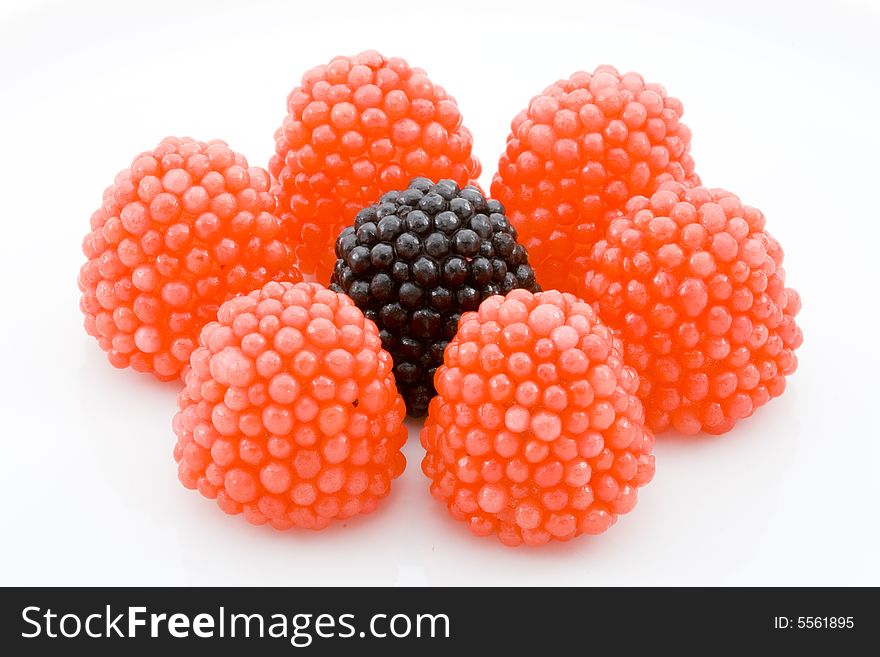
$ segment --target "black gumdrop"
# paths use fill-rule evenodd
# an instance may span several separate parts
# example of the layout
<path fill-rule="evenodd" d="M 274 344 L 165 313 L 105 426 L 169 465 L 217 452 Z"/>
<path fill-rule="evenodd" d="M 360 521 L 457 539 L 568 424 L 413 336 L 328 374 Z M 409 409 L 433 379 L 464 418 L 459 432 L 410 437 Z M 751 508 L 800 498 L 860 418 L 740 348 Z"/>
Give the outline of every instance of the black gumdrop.
<path fill-rule="evenodd" d="M 443 350 L 455 334 L 461 313 L 476 310 L 486 297 L 520 287 L 533 292 L 540 291 L 525 248 L 520 245 L 499 201 L 485 198 L 475 186 L 460 189 L 454 181 L 415 178 L 406 190 L 386 192 L 378 203 L 358 212 L 353 225 L 340 232 L 335 247 L 338 260 L 331 279 L 331 288 L 349 295 L 366 317 L 377 324 L 382 343 L 392 356 L 396 383 L 411 416 L 423 416 L 434 393 L 433 376 L 443 359 Z"/>

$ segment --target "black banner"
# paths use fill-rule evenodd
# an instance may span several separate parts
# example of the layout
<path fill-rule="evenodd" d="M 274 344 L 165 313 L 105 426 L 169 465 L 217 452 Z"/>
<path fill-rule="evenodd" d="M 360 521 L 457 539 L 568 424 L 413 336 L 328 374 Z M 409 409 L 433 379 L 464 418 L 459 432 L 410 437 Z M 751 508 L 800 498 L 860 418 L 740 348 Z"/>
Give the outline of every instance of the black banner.
<path fill-rule="evenodd" d="M 872 591 L 857 589 L 601 589 L 545 588 L 473 589 L 443 588 L 383 589 L 371 588 L 165 589 L 4 589 L 0 606 L 3 647 L 14 649 L 4 654 L 60 654 L 68 650 L 86 650 L 91 655 L 119 655 L 134 647 L 161 650 L 163 654 L 240 654 L 246 649 L 257 655 L 300 653 L 338 655 L 361 653 L 448 655 L 450 650 L 465 650 L 470 655 L 486 649 L 493 654 L 586 654 L 597 648 L 628 654 L 637 649 L 712 653 L 721 648 L 766 649 L 806 646 L 839 650 L 863 646 L 875 637 L 879 613 Z"/>

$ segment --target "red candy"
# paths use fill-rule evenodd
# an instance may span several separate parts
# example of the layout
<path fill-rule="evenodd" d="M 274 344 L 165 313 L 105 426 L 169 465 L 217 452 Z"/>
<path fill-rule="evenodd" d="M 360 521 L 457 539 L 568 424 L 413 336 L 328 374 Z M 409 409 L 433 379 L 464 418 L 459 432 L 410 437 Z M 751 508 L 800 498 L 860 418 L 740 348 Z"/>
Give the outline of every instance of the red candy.
<path fill-rule="evenodd" d="M 96 337 L 113 365 L 151 373 L 163 380 L 175 378 L 189 358 L 202 326 L 214 317 L 221 302 L 273 280 L 301 280 L 277 217 L 267 171 L 249 166 L 246 160 L 221 141 L 206 142 L 168 137 L 156 149 L 138 155 L 105 192 L 102 206 L 92 215 L 90 232 L 81 245 L 88 260 L 80 269 L 79 282 L 86 332 Z"/>
<path fill-rule="evenodd" d="M 490 194 L 502 202 L 526 249 L 543 289 L 553 288 L 575 293 L 586 269 L 585 260 L 593 243 L 604 234 L 607 212 L 622 208 L 630 196 L 653 193 L 663 181 L 672 180 L 699 184 L 690 150 L 691 131 L 680 121 L 684 108 L 679 100 L 667 96 L 663 86 L 647 83 L 636 73 L 619 74 L 612 66 L 599 66 L 594 73 L 579 72 L 548 87 L 513 119 L 505 153 L 500 158 L 498 171 L 493 180 Z"/>
<path fill-rule="evenodd" d="M 215 501 L 226 514 L 242 513 L 252 524 L 269 524 L 279 530 L 294 526 L 321 530 L 331 522 L 374 510 L 406 465 L 401 449 L 406 439 L 405 405 L 395 386 L 390 355 L 382 349 L 377 329 L 347 297 L 310 283 L 274 283 L 221 305 L 216 321 L 204 326 L 178 401 L 180 410 L 172 422 L 178 439 L 174 454 L 181 483 Z"/>
<path fill-rule="evenodd" d="M 601 319 L 623 334 L 625 360 L 643 377 L 639 393 L 645 405 L 649 426 L 658 433 L 671 426 L 684 433 L 723 433 L 785 389 L 785 377 L 796 371 L 797 359 L 794 352 L 802 343 L 802 332 L 794 321 L 801 304 L 797 292 L 785 286 L 782 248 L 765 230 L 765 218 L 759 210 L 743 205 L 735 195 L 721 190 L 700 187 L 689 189 L 678 183 L 665 183 L 649 198 L 638 196 L 627 202 L 624 213 L 611 221 L 606 236 L 593 247 L 581 293 L 587 301 L 597 301 Z"/>
<path fill-rule="evenodd" d="M 438 369 L 434 382 L 439 393 L 431 402 L 421 440 L 426 452 L 421 468 L 431 480 L 431 494 L 446 505 L 452 516 L 467 523 L 472 532 L 480 536 L 496 534 L 505 545 L 538 545 L 604 531 L 636 504 L 637 488 L 649 482 L 654 475 L 653 435 L 644 425 L 644 412 L 636 393 L 639 383 L 635 371 L 623 364 L 619 339 L 597 319 L 591 306 L 570 295 L 552 291 L 534 294 L 517 288 L 505 297 L 493 296 L 483 302 L 478 311 L 463 314 L 457 334 L 445 351 L 445 364 Z"/>
<path fill-rule="evenodd" d="M 273 191 L 277 195 L 280 216 L 289 224 L 297 261 L 302 272 L 327 281 L 336 260 L 333 244 L 340 231 L 352 222 L 357 211 L 376 202 L 383 192 L 406 188 L 412 177 L 423 176 L 436 180 L 451 178 L 461 187 L 480 174 L 480 162 L 471 155 L 472 135 L 461 123 L 461 116 L 455 100 L 430 81 L 422 69 L 412 68 L 401 58 L 386 58 L 372 50 L 350 57 L 339 57 L 304 74 L 301 85 L 288 94 L 288 114 L 276 135 L 276 152 L 268 167 L 278 182 Z"/>

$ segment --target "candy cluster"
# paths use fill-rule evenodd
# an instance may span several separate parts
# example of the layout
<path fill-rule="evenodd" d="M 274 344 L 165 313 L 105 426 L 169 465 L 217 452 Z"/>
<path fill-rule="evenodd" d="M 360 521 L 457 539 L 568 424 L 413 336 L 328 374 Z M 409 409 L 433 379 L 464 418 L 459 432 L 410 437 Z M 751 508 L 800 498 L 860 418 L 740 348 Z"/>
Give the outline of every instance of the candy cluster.
<path fill-rule="evenodd" d="M 516 115 L 488 198 L 475 181 L 481 170 L 455 100 L 418 68 L 369 50 L 310 69 L 290 94 L 268 171 L 252 166 L 223 142 L 170 137 L 135 158 L 107 189 L 82 245 L 87 259 L 78 276 L 86 331 L 96 338 L 112 364 L 183 382 L 173 423 L 179 480 L 226 511 L 278 529 L 316 528 L 374 510 L 404 470 L 405 416 L 427 416 L 420 436 L 431 494 L 476 535 L 495 535 L 503 544 L 536 546 L 605 531 L 636 505 L 638 490 L 654 477 L 654 433 L 724 433 L 784 390 L 803 337 L 796 321 L 801 297 L 786 285 L 782 248 L 767 230 L 764 215 L 724 190 L 702 187 L 690 152 L 691 132 L 681 121 L 684 106 L 659 85 L 605 65 L 555 82 Z"/>

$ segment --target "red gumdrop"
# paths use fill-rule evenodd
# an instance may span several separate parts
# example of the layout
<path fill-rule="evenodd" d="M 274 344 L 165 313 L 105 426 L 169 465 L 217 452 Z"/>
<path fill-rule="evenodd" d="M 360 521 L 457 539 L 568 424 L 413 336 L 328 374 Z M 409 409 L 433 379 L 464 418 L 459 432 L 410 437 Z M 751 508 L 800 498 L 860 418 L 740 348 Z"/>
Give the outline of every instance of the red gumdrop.
<path fill-rule="evenodd" d="M 648 423 L 656 433 L 671 427 L 683 433 L 723 433 L 785 389 L 785 378 L 797 369 L 796 351 L 804 337 L 794 318 L 800 309 L 800 298 L 794 290 L 786 287 L 782 248 L 764 228 L 765 220 L 760 210 L 743 205 L 736 196 L 726 191 L 666 182 L 650 197 L 634 196 L 608 226 L 603 238 L 596 242 L 588 257 L 589 269 L 578 292 L 588 301 L 596 303 L 601 320 L 622 333 L 625 362 L 637 370 L 642 380 L 638 395 L 645 405 Z"/>
<path fill-rule="evenodd" d="M 78 280 L 86 331 L 97 339 L 112 365 L 150 372 L 163 381 L 178 377 L 196 344 L 201 328 L 215 316 L 220 303 L 272 280 L 301 281 L 275 209 L 268 172 L 258 167 L 249 167 L 245 158 L 220 141 L 201 142 L 188 138 L 168 137 L 154 149 L 136 156 L 130 167 L 117 175 L 114 184 L 105 190 L 102 206 L 91 217 L 91 229 L 81 244 L 88 261 L 81 267 Z"/>
<path fill-rule="evenodd" d="M 385 192 L 406 187 L 411 178 L 452 179 L 462 188 L 480 175 L 480 163 L 471 153 L 473 139 L 468 129 L 461 125 L 461 116 L 455 100 L 428 78 L 422 69 L 410 66 L 401 58 L 387 58 L 372 50 L 350 57 L 336 57 L 328 64 L 311 69 L 302 78 L 301 85 L 289 92 L 286 118 L 275 134 L 276 150 L 268 166 L 276 181 L 272 192 L 277 196 L 279 216 L 286 222 L 298 266 L 306 274 L 316 276 L 320 282 L 328 280 L 336 260 L 333 244 L 340 231 L 352 222 L 358 210 L 375 202 Z"/>
<path fill-rule="evenodd" d="M 650 481 L 654 475 L 653 434 L 646 428 L 643 407 L 637 396 L 638 375 L 623 363 L 621 342 L 597 318 L 593 308 L 570 294 L 551 291 L 536 293 L 520 289 L 484 300 L 477 311 L 463 313 L 457 333 L 444 352 L 444 363 L 436 372 L 435 383 L 438 393 L 432 400 L 420 440 L 426 451 L 421 467 L 431 481 L 431 494 L 476 535 L 495 534 L 505 545 L 540 545 L 604 531 L 635 506 L 637 489 Z"/>
<path fill-rule="evenodd" d="M 512 122 L 506 150 L 501 156 L 490 194 L 502 202 L 527 251 L 543 289 L 557 289 L 577 294 L 590 248 L 604 233 L 610 213 L 618 210 L 634 195 L 653 193 L 661 183 L 671 180 L 699 184 L 690 152 L 691 131 L 680 121 L 683 109 L 679 100 L 667 96 L 662 86 L 646 82 L 636 73 L 621 74 L 611 66 L 599 66 L 593 73 L 579 72 L 544 89 Z"/>
<path fill-rule="evenodd" d="M 381 499 L 389 494 L 392 480 L 403 474 L 406 462 L 401 450 L 406 438 L 404 399 L 396 391 L 390 355 L 382 349 L 377 327 L 347 297 L 311 283 L 272 282 L 248 294 L 221 304 L 215 320 L 203 328 L 178 400 L 179 410 L 172 424 L 178 439 L 174 452 L 181 484 L 214 500 L 226 514 L 243 514 L 250 524 L 269 524 L 278 530 L 296 527 L 321 530 L 332 522 L 374 510 Z"/>

